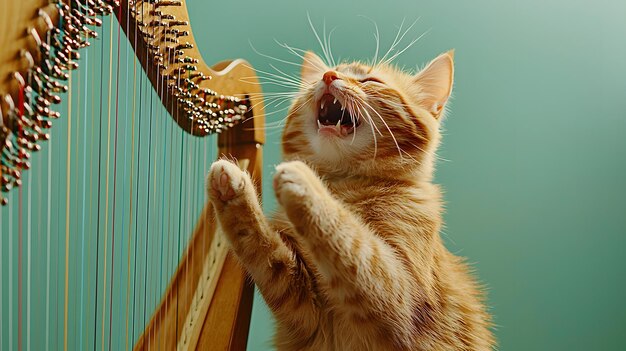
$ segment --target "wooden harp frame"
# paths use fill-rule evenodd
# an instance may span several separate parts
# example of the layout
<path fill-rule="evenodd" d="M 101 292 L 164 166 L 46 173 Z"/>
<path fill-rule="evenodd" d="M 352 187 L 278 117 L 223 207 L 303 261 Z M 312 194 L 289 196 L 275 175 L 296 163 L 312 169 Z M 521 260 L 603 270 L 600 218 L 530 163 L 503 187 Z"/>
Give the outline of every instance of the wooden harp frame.
<path fill-rule="evenodd" d="M 192 135 L 203 136 L 213 132 L 221 132 L 218 138 L 219 155 L 236 159 L 252 176 L 260 193 L 262 166 L 262 147 L 265 141 L 264 127 L 264 110 L 259 82 L 254 71 L 244 60 L 224 61 L 209 67 L 202 59 L 190 26 L 186 5 L 182 0 L 125 1 L 109 0 L 24 0 L 4 2 L 0 22 L 19 25 L 3 27 L 4 47 L 0 52 L 0 93 L 4 99 L 0 103 L 0 140 L 0 152 L 5 151 L 8 134 L 24 132 L 20 120 L 24 108 L 40 108 L 39 101 L 23 101 L 29 87 L 25 79 L 34 68 L 42 66 L 45 58 L 40 49 L 44 37 L 57 28 L 71 35 L 73 28 L 87 42 L 89 38 L 89 31 L 70 21 L 74 2 L 91 6 L 95 13 L 85 27 L 93 26 L 100 15 L 113 13 L 129 39 L 144 70 L 164 105 L 179 126 Z M 145 350 L 158 343 L 158 349 L 175 349 L 245 350 L 253 296 L 253 286 L 231 253 L 215 219 L 211 204 L 207 202 L 195 227 L 194 233 L 158 307 L 153 313 L 150 321 L 134 346 L 135 350 Z M 18 148 L 33 151 L 28 135 L 17 135 Z M 68 52 L 67 68 L 78 61 L 77 48 Z M 54 104 L 57 90 L 46 97 Z M 35 141 L 45 140 L 45 131 Z M 47 115 L 43 120 L 60 117 Z M 65 330 L 65 346 L 67 349 L 67 330 Z M 43 123 L 38 130 L 46 129 Z"/>

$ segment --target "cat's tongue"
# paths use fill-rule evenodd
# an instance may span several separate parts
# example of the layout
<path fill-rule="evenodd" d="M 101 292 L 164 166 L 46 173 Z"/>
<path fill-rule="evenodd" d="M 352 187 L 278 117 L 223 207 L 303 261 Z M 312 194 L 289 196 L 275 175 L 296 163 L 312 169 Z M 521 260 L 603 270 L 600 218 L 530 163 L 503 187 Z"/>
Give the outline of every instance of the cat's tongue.
<path fill-rule="evenodd" d="M 352 132 L 354 128 L 353 119 L 349 112 L 345 110 L 339 101 L 331 94 L 324 94 L 319 101 L 318 122 L 318 132 L 327 132 L 339 135 L 344 136 Z"/>

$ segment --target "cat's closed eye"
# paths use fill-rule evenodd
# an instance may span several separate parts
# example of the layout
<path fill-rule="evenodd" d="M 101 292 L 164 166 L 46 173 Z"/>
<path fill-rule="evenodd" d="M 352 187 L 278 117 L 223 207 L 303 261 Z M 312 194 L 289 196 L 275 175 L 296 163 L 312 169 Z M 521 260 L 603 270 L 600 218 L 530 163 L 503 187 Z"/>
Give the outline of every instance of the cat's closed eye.
<path fill-rule="evenodd" d="M 373 82 L 377 83 L 385 85 L 384 84 L 384 82 L 383 82 L 377 78 L 373 77 L 367 77 L 360 80 L 358 81 L 362 83 Z"/>

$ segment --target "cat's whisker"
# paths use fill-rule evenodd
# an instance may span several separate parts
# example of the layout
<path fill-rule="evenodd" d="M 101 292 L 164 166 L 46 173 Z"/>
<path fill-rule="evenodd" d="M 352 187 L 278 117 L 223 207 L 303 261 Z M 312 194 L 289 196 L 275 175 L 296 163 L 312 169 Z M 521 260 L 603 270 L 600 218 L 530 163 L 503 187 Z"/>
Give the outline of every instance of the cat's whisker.
<path fill-rule="evenodd" d="M 420 163 L 418 160 L 409 153 L 403 150 L 401 151 L 408 156 L 411 160 L 415 162 Z M 418 149 L 423 151 L 422 149 L 413 144 L 412 145 L 417 147 Z"/>
<path fill-rule="evenodd" d="M 250 107 L 251 110 L 258 106 L 258 105 L 263 104 L 264 101 L 268 101 L 267 102 L 268 105 L 273 104 L 276 100 L 283 99 L 286 101 L 292 100 L 290 98 L 286 97 L 284 98 L 280 97 L 276 97 L 274 98 L 270 98 L 263 100 L 262 98 L 259 102 L 258 102 Z"/>
<path fill-rule="evenodd" d="M 268 73 L 268 74 L 272 74 L 268 77 L 260 75 L 261 80 L 262 79 L 272 79 L 280 81 L 288 82 L 298 87 L 305 88 L 307 87 L 309 83 L 305 83 L 300 80 L 285 74 L 284 76 L 277 74 Z M 271 67 L 282 73 L 282 71 L 279 71 L 277 68 L 270 64 Z"/>
<path fill-rule="evenodd" d="M 259 82 L 250 81 L 244 80 L 239 80 L 242 82 L 248 84 L 256 85 L 260 86 L 265 85 L 277 85 L 286 88 L 294 88 L 294 86 L 291 86 L 281 82 L 273 81 L 269 80 L 266 82 L 259 81 Z"/>
<path fill-rule="evenodd" d="M 299 105 L 301 106 L 296 107 L 292 113 L 294 114 L 307 105 L 313 100 L 313 96 L 311 96 L 301 104 Z"/>
<path fill-rule="evenodd" d="M 407 143 L 424 153 L 426 153 L 426 150 L 425 150 L 419 146 L 413 143 L 409 142 Z"/>
<path fill-rule="evenodd" d="M 363 100 L 362 102 L 378 116 L 389 132 L 398 150 L 401 161 L 403 158 L 402 154 L 403 150 L 400 147 L 394 134 L 384 119 L 370 104 Z"/>
<path fill-rule="evenodd" d="M 402 28 L 405 22 L 404 18 L 402 22 L 392 44 L 389 49 L 386 53 L 380 60 L 380 64 L 383 64 L 391 62 L 387 57 L 388 55 L 393 53 L 393 50 L 395 50 L 396 46 L 400 44 L 406 35 L 415 25 L 420 19 L 419 16 L 407 29 L 402 32 Z M 394 59 L 397 57 L 397 53 L 392 56 Z M 404 52 L 408 47 L 401 51 Z M 408 46 L 413 44 L 413 43 Z"/>
<path fill-rule="evenodd" d="M 272 130 L 281 128 L 283 127 L 282 123 L 289 117 L 284 117 L 284 118 L 278 121 L 270 122 L 266 123 L 265 125 L 261 127 L 251 128 L 244 128 L 244 129 L 249 131 L 264 130 L 262 131 L 268 130 Z"/>
<path fill-rule="evenodd" d="M 261 78 L 269 79 L 268 78 L 268 77 L 272 77 L 275 79 L 288 81 L 294 83 L 299 86 L 302 82 L 298 79 L 288 75 L 284 76 L 278 75 L 274 73 L 256 69 L 257 75 Z M 260 75 L 261 73 L 266 75 L 268 76 L 264 76 Z M 271 65 L 273 68 L 276 68 Z"/>
<path fill-rule="evenodd" d="M 352 145 L 354 143 L 356 136 L 358 127 L 357 124 L 357 120 L 352 112 L 353 110 L 354 112 L 354 98 L 347 94 L 346 99 L 346 108 L 348 109 L 353 127 L 353 136 L 350 144 Z M 341 118 L 342 120 L 343 118 L 343 113 Z M 344 111 L 345 113 L 345 108 Z"/>
<path fill-rule="evenodd" d="M 283 127 L 282 125 L 279 125 L 275 126 L 268 126 L 253 128 L 244 128 L 245 131 L 258 131 L 279 130 L 280 132 L 280 128 L 284 128 Z"/>
<path fill-rule="evenodd" d="M 375 32 L 374 37 L 376 41 L 376 46 L 375 53 L 373 59 L 373 60 L 370 66 L 374 67 L 378 65 L 378 59 L 380 44 L 380 36 L 379 29 L 375 21 L 368 17 L 363 15 L 359 16 L 362 17 L 368 20 L 373 23 L 375 28 Z"/>
<path fill-rule="evenodd" d="M 309 13 L 307 13 L 307 18 L 310 26 L 321 48 L 326 60 L 326 64 L 329 65 L 332 63 L 331 58 L 330 60 L 329 55 L 319 35 L 313 24 Z"/>
<path fill-rule="evenodd" d="M 333 66 L 336 66 L 338 61 L 339 62 L 341 61 L 339 60 L 335 60 L 335 59 L 332 52 L 331 43 L 332 35 L 337 28 L 338 27 L 336 27 L 332 29 L 329 34 L 328 39 L 329 52 L 332 60 L 333 60 Z"/>
<path fill-rule="evenodd" d="M 295 56 L 300 58 L 308 63 L 313 65 L 319 69 L 322 70 L 326 69 L 326 67 L 320 67 L 318 63 L 319 62 L 309 60 L 308 58 L 303 55 L 307 51 L 302 49 L 301 49 L 290 46 L 288 44 L 279 42 L 275 40 L 276 43 L 280 46 L 286 49 L 292 54 Z"/>
<path fill-rule="evenodd" d="M 286 83 L 275 81 L 268 80 L 267 82 L 257 82 L 243 81 L 246 83 L 256 85 L 273 85 L 278 86 L 289 89 L 298 88 L 297 86 L 294 86 Z"/>
<path fill-rule="evenodd" d="M 372 132 L 372 135 L 374 139 L 374 159 L 376 158 L 377 152 L 377 137 L 375 132 L 374 129 L 376 127 L 370 115 L 364 110 L 363 106 L 358 104 L 357 100 L 356 98 L 354 101 L 357 102 L 356 106 L 358 115 L 364 120 L 366 119 L 363 113 L 365 111 L 367 115 L 368 124 L 370 125 L 370 128 Z"/>
<path fill-rule="evenodd" d="M 312 85 L 312 83 L 307 83 L 303 82 L 300 78 L 286 73 L 276 67 L 272 64 L 270 64 L 270 68 L 271 67 L 283 75 L 283 77 L 291 79 L 289 80 L 296 83 L 304 87 Z"/>
<path fill-rule="evenodd" d="M 333 68 L 336 64 L 334 58 L 332 54 L 332 50 L 330 46 L 330 35 L 332 35 L 332 33 L 336 28 L 337 27 L 333 28 L 330 33 L 327 41 L 326 32 L 326 22 L 324 18 L 323 25 L 323 34 L 324 44 L 328 53 L 330 61 L 329 63 L 332 64 Z"/>
<path fill-rule="evenodd" d="M 374 139 L 374 159 L 376 159 L 377 153 L 377 143 L 378 145 L 376 133 L 374 132 L 374 128 L 378 129 L 369 113 L 365 108 L 363 108 L 363 112 L 367 115 Z"/>
<path fill-rule="evenodd" d="M 288 98 L 284 98 L 282 99 L 278 99 L 274 100 L 269 104 L 267 105 L 270 105 L 274 108 L 280 107 L 282 105 L 286 103 L 284 102 L 289 102 L 292 100 Z"/>
<path fill-rule="evenodd" d="M 285 79 L 282 77 L 265 76 L 259 75 L 260 81 L 258 82 L 244 80 L 242 79 L 243 82 L 249 83 L 258 84 L 262 85 L 264 80 L 267 81 L 289 85 L 295 88 L 299 88 L 303 86 L 301 82 L 296 82 Z"/>
<path fill-rule="evenodd" d="M 275 95 L 292 96 L 296 96 L 300 94 L 300 92 L 296 91 L 267 91 L 269 92 L 264 92 L 239 94 L 238 94 L 234 96 L 241 97 L 246 97 L 244 96 L 252 97 L 250 96 L 256 97 L 271 96 Z"/>
<path fill-rule="evenodd" d="M 403 27 L 406 20 L 404 17 L 396 34 L 396 36 L 393 41 L 386 53 L 382 56 L 380 60 L 382 61 L 382 60 L 386 59 L 387 55 L 394 49 L 397 44 L 397 42 Z"/>
<path fill-rule="evenodd" d="M 280 112 L 287 110 L 290 106 L 286 106 L 286 107 L 280 109 L 267 113 L 265 113 L 266 118 L 268 116 L 270 116 Z"/>
<path fill-rule="evenodd" d="M 240 81 L 246 83 L 257 85 L 263 85 L 265 80 L 266 81 L 270 81 L 283 84 L 287 84 L 293 87 L 294 88 L 299 88 L 302 86 L 301 83 L 288 81 L 281 78 L 260 76 L 259 74 L 258 78 L 260 78 L 258 81 L 254 80 L 247 80 L 251 78 L 248 78 L 248 79 L 244 77 L 240 78 Z"/>
<path fill-rule="evenodd" d="M 281 120 L 277 122 L 269 122 L 265 124 L 268 124 L 277 123 L 277 127 L 282 127 L 282 122 L 284 122 L 291 114 L 295 114 L 298 111 L 304 106 L 308 104 L 312 99 L 312 96 L 305 101 L 305 102 L 298 106 L 289 114 L 284 118 Z M 288 106 L 265 114 L 266 117 L 286 110 L 290 108 L 292 106 Z"/>
<path fill-rule="evenodd" d="M 369 115 L 368 113 L 369 119 L 372 123 L 371 123 L 376 130 L 380 136 L 383 136 L 382 132 L 380 130 L 373 121 L 373 119 Z M 361 98 L 354 98 L 357 100 L 362 104 L 364 103 L 364 100 Z M 361 108 L 364 108 L 362 105 Z"/>
<path fill-rule="evenodd" d="M 245 96 L 240 97 L 243 98 L 250 98 L 257 99 L 264 98 L 268 99 L 271 98 L 275 98 L 292 99 L 297 97 L 297 95 L 289 95 L 277 94 L 279 93 L 273 94 L 269 93 L 265 96 L 261 95 L 252 95 L 252 94 Z"/>
<path fill-rule="evenodd" d="M 429 28 L 428 30 L 413 40 L 403 49 L 397 52 L 392 56 L 385 60 L 382 64 L 388 64 L 392 62 L 400 55 L 410 48 L 418 41 L 431 31 L 430 30 Z"/>
<path fill-rule="evenodd" d="M 258 118 L 270 116 L 277 113 L 281 112 L 289 108 L 291 106 L 286 106 L 286 107 L 270 112 L 268 112 L 261 116 L 257 116 L 251 117 L 245 120 L 253 119 L 254 118 Z M 251 107 L 251 109 L 252 109 L 259 104 L 263 103 L 261 102 L 259 102 Z M 269 124 L 274 123 L 276 122 L 266 122 L 266 124 Z M 269 102 L 272 103 L 274 102 Z"/>
<path fill-rule="evenodd" d="M 263 57 L 267 58 L 283 63 L 299 67 L 302 65 L 299 63 L 297 63 L 286 60 L 271 56 L 267 54 L 262 53 L 256 49 L 250 41 L 249 42 L 249 43 L 254 52 L 259 55 Z"/>

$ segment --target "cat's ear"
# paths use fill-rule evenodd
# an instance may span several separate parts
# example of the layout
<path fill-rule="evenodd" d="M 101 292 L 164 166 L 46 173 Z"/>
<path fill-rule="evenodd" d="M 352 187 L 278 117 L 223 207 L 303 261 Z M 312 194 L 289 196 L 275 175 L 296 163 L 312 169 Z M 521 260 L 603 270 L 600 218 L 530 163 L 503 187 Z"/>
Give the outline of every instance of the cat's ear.
<path fill-rule="evenodd" d="M 314 83 L 322 79 L 324 73 L 330 69 L 327 66 L 320 57 L 311 51 L 307 51 L 303 56 L 303 62 L 301 70 L 301 76 L 303 83 L 308 84 Z"/>
<path fill-rule="evenodd" d="M 454 50 L 450 50 L 434 59 L 422 70 L 415 76 L 415 81 L 420 87 L 419 99 L 422 105 L 438 119 L 444 107 L 450 96 L 453 87 L 454 71 Z"/>

